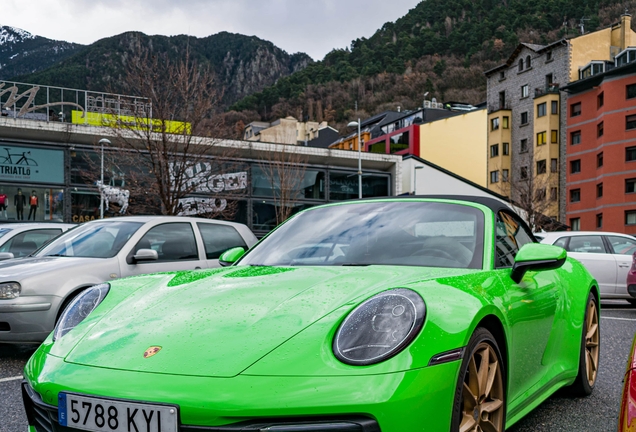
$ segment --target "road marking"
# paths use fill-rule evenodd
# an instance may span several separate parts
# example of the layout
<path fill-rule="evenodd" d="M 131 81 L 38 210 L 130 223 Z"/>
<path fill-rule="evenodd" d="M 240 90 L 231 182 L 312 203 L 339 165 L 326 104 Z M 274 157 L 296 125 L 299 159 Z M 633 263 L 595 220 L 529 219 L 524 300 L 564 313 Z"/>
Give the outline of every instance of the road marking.
<path fill-rule="evenodd" d="M 627 318 L 613 317 L 601 316 L 602 319 L 618 320 L 627 321 L 636 321 L 636 319 L 632 318 Z"/>
<path fill-rule="evenodd" d="M 5 378 L 0 378 L 0 383 L 5 382 L 14 381 L 23 379 L 23 376 L 17 376 L 13 377 Z"/>

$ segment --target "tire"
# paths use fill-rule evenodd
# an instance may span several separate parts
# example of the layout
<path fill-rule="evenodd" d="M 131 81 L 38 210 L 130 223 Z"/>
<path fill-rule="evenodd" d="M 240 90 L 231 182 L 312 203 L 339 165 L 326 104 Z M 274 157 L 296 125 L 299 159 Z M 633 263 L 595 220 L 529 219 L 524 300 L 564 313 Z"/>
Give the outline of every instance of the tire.
<path fill-rule="evenodd" d="M 489 431 L 503 432 L 505 428 L 506 404 L 506 383 L 505 366 L 497 342 L 491 333 L 484 328 L 477 328 L 465 349 L 455 392 L 450 432 Z M 487 369 L 482 368 L 485 359 L 489 359 Z M 488 373 L 492 374 L 492 384 L 488 378 Z"/>
<path fill-rule="evenodd" d="M 578 374 L 573 384 L 567 388 L 569 395 L 576 397 L 583 397 L 588 396 L 592 393 L 598 374 L 598 366 L 600 355 L 600 332 L 598 308 L 597 300 L 593 293 L 590 293 L 586 304 L 584 324 L 581 339 Z"/>

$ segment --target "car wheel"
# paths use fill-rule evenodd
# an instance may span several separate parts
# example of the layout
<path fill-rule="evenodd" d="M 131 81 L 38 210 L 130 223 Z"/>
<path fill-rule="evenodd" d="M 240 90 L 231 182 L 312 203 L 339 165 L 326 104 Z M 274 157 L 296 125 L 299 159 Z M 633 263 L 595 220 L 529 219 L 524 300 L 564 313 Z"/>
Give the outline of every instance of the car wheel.
<path fill-rule="evenodd" d="M 581 343 L 578 374 L 574 382 L 569 388 L 571 395 L 577 397 L 591 395 L 596 381 L 598 371 L 600 344 L 600 336 L 599 317 L 596 297 L 591 292 L 588 297 Z"/>
<path fill-rule="evenodd" d="M 465 349 L 455 392 L 451 430 L 453 432 L 486 431 L 503 432 L 505 427 L 506 398 L 504 372 L 505 368 L 497 342 L 489 331 L 483 328 L 478 328 L 472 336 L 469 343 Z"/>

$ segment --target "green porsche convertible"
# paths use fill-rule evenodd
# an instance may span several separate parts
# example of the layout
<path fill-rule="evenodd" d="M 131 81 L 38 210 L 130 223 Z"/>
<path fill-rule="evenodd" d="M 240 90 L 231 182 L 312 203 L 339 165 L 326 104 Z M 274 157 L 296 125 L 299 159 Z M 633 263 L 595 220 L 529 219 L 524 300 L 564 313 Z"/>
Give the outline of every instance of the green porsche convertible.
<path fill-rule="evenodd" d="M 23 395 L 30 431 L 165 432 L 261 431 L 278 432 L 325 431 L 335 432 L 504 431 L 563 386 L 576 396 L 589 395 L 595 386 L 599 356 L 599 300 L 597 283 L 579 262 L 568 258 L 562 248 L 537 243 L 524 222 L 505 205 L 493 199 L 472 197 L 413 197 L 355 201 L 311 208 L 292 217 L 246 253 L 241 249 L 228 250 L 221 258 L 226 267 L 220 269 L 139 276 L 91 287 L 65 308 L 56 327 L 26 365 Z"/>

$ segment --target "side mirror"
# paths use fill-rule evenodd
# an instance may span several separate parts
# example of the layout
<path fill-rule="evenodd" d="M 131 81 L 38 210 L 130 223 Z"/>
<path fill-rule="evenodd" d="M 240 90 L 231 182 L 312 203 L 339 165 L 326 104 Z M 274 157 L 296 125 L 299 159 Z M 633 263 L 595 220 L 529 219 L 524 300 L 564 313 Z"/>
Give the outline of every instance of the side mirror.
<path fill-rule="evenodd" d="M 158 253 L 156 250 L 150 249 L 139 249 L 133 257 L 133 258 L 135 262 L 146 261 L 154 261 L 158 260 Z"/>
<path fill-rule="evenodd" d="M 13 253 L 9 252 L 4 252 L 0 253 L 0 261 L 3 260 L 11 259 L 15 258 Z"/>
<path fill-rule="evenodd" d="M 233 264 L 241 258 L 245 253 L 245 249 L 241 247 L 235 247 L 224 252 L 219 258 L 219 264 L 224 267 L 229 266 Z"/>
<path fill-rule="evenodd" d="M 544 244 L 533 243 L 525 245 L 520 249 L 515 258 L 515 263 L 512 270 L 511 277 L 515 283 L 520 283 L 527 271 L 532 270 L 530 271 L 550 270 L 559 268 L 564 264 L 567 257 L 567 252 L 562 247 Z"/>

